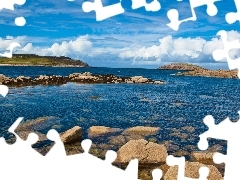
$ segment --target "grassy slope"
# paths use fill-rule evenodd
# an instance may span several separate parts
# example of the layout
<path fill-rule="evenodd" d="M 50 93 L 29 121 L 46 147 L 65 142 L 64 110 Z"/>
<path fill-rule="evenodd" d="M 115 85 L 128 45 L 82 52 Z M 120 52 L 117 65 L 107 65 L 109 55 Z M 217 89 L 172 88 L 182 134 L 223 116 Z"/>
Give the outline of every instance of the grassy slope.
<path fill-rule="evenodd" d="M 0 64 L 20 65 L 47 65 L 51 66 L 62 65 L 69 65 L 84 66 L 88 66 L 87 64 L 79 60 L 74 60 L 70 58 L 66 57 L 57 57 L 45 56 L 27 55 L 13 55 L 13 57 L 12 58 L 0 57 Z"/>

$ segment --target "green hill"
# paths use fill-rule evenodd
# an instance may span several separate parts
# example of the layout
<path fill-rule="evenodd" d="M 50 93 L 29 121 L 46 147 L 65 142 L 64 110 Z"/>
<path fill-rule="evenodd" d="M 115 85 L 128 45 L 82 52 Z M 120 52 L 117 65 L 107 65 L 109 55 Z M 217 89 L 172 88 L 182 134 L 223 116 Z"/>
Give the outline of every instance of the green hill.
<path fill-rule="evenodd" d="M 58 56 L 40 56 L 33 54 L 13 54 L 13 56 L 12 58 L 0 57 L 0 65 L 19 66 L 70 66 L 85 67 L 89 67 L 89 65 L 80 60 L 74 60 L 68 57 L 62 56 L 56 57 Z"/>

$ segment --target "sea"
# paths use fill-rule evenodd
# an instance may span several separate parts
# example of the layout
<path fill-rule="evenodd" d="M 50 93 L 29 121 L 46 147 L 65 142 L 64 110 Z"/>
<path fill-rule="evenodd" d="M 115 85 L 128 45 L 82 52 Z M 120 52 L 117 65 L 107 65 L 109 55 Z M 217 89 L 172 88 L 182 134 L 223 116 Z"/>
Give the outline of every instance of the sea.
<path fill-rule="evenodd" d="M 47 133 L 48 130 L 55 127 L 57 131 L 62 132 L 77 125 L 83 128 L 83 137 L 87 139 L 87 130 L 92 126 L 104 126 L 124 129 L 135 126 L 147 126 L 160 127 L 160 131 L 155 137 L 158 142 L 171 141 L 175 144 L 180 146 L 184 144 L 196 146 L 199 139 L 199 135 L 209 129 L 203 122 L 204 117 L 212 114 L 217 124 L 229 117 L 231 121 L 239 120 L 240 102 L 240 79 L 215 78 L 209 77 L 196 77 L 174 76 L 177 71 L 173 70 L 142 69 L 136 68 L 101 68 L 45 67 L 19 67 L 1 66 L 0 73 L 10 77 L 25 76 L 29 76 L 33 78 L 40 75 L 57 75 L 66 76 L 72 73 L 89 72 L 96 74 L 113 74 L 117 76 L 141 76 L 157 80 L 162 80 L 166 83 L 162 85 L 154 84 L 86 84 L 68 83 L 63 85 L 53 86 L 34 86 L 14 88 L 10 88 L 7 97 L 0 97 L 0 110 L 1 114 L 0 119 L 0 135 L 7 139 L 12 136 L 8 132 L 8 128 L 15 122 L 18 117 L 24 117 L 24 121 L 33 121 L 38 118 L 43 117 L 55 117 L 40 126 L 32 127 L 36 130 L 42 133 Z M 191 133 L 191 139 L 184 139 L 173 135 L 174 130 L 179 129 L 184 130 L 184 127 L 191 127 L 194 129 Z"/>

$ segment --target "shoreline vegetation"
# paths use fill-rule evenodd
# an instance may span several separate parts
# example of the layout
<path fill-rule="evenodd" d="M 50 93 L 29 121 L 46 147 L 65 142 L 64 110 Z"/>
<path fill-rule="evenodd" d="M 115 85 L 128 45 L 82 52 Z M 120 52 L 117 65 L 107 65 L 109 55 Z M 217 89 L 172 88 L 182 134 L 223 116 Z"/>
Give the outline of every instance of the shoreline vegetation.
<path fill-rule="evenodd" d="M 186 71 L 184 72 L 179 72 L 174 75 L 177 76 L 197 76 L 206 77 L 225 78 L 232 78 L 237 79 L 238 77 L 238 71 L 236 70 L 225 70 L 221 69 L 217 70 L 212 70 L 195 65 L 186 63 L 173 63 L 171 64 L 162 66 L 157 69 L 162 70 L 177 70 Z"/>

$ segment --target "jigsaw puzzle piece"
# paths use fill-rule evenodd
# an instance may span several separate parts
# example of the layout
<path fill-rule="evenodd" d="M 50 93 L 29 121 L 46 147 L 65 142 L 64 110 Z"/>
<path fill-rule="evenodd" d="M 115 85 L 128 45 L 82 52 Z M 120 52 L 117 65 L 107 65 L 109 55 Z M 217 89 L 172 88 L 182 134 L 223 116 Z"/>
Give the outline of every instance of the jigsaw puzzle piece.
<path fill-rule="evenodd" d="M 240 21 L 240 1 L 238 0 L 234 0 L 237 11 L 238 12 L 233 12 L 227 13 L 225 17 L 226 21 L 228 24 L 232 24 L 236 22 L 236 21 Z"/>
<path fill-rule="evenodd" d="M 49 130 L 47 134 L 47 138 L 52 141 L 54 141 L 55 144 L 54 145 L 46 155 L 46 157 L 55 158 L 59 158 L 65 156 L 66 156 L 66 152 L 65 150 L 64 143 L 62 142 L 59 134 L 56 130 L 52 129 L 50 130 Z"/>
<path fill-rule="evenodd" d="M 84 2 L 82 5 L 82 7 L 83 11 L 89 13 L 91 11 L 95 11 L 96 13 L 96 19 L 97 21 L 101 21 L 114 16 L 124 13 L 124 10 L 121 4 L 121 1 L 118 3 L 112 5 L 106 6 L 104 7 L 101 0 L 94 0 L 94 2 Z"/>
<path fill-rule="evenodd" d="M 146 7 L 145 8 L 146 11 L 150 11 L 155 12 L 160 10 L 161 9 L 161 5 L 158 0 L 154 0 L 150 3 L 147 3 L 146 0 L 132 0 L 132 9 L 137 9 L 142 7 Z"/>
<path fill-rule="evenodd" d="M 214 3 L 221 0 L 190 0 L 190 4 L 191 8 L 192 17 L 187 18 L 182 20 L 179 20 L 179 14 L 177 10 L 176 9 L 172 9 L 167 12 L 167 15 L 170 21 L 171 22 L 167 24 L 169 27 L 176 31 L 178 30 L 181 23 L 189 21 L 196 21 L 197 19 L 197 17 L 194 9 L 197 7 L 204 6 L 202 5 L 207 5 L 207 14 L 210 16 L 215 16 L 217 14 L 218 10 Z"/>
<path fill-rule="evenodd" d="M 126 179 L 133 180 L 137 180 L 138 178 L 138 160 L 136 159 L 131 161 L 125 171 L 112 165 L 117 156 L 117 153 L 111 150 L 107 152 L 105 156 L 105 160 L 100 159 L 90 154 L 89 153 L 90 148 L 92 143 L 92 141 L 88 139 L 81 141 L 81 145 L 84 151 L 83 153 L 79 154 L 71 155 L 66 158 L 64 162 L 64 164 L 78 164 L 78 166 L 75 166 L 71 167 L 70 173 L 70 177 L 74 178 L 75 177 L 87 177 L 87 179 L 96 179 L 113 180 L 111 179 L 118 180 Z M 72 178 L 66 177 L 70 180 Z"/>
<path fill-rule="evenodd" d="M 12 42 L 9 47 L 9 48 L 6 49 L 10 51 L 9 52 L 1 53 L 0 52 L 0 56 L 7 57 L 8 58 L 12 58 L 12 53 L 14 48 L 19 47 L 21 47 L 19 43 L 15 42 Z"/>
<path fill-rule="evenodd" d="M 161 180 L 163 173 L 161 169 L 154 169 L 152 172 L 152 174 L 153 180 Z"/>
<path fill-rule="evenodd" d="M 238 69 L 238 76 L 240 79 L 240 57 L 236 59 L 232 59 L 229 55 L 229 51 L 232 49 L 240 49 L 240 44 L 238 40 L 233 40 L 235 41 L 228 42 L 227 37 L 228 36 L 226 31 L 224 30 L 222 30 L 218 32 L 217 35 L 221 36 L 221 39 L 223 43 L 224 49 L 218 49 L 214 51 L 213 51 L 212 55 L 215 60 L 218 61 L 223 60 L 225 58 L 227 59 L 228 65 L 230 70 L 237 69 Z"/>
<path fill-rule="evenodd" d="M 177 165 L 178 167 L 178 175 L 177 180 L 207 180 L 207 178 L 209 174 L 209 168 L 207 167 L 201 167 L 199 170 L 199 179 L 192 178 L 186 177 L 185 176 L 185 158 L 183 157 L 175 157 L 171 155 L 169 155 L 166 160 L 166 161 L 169 166 L 173 166 Z"/>
<path fill-rule="evenodd" d="M 0 85 L 0 95 L 3 95 L 1 96 L 6 97 L 7 93 L 8 95 L 9 89 L 6 85 Z"/>
<path fill-rule="evenodd" d="M 240 121 L 235 122 L 231 122 L 229 118 L 227 118 L 223 121 L 216 125 L 212 116 L 207 116 L 204 118 L 204 122 L 209 128 L 209 130 L 200 135 L 200 140 L 198 144 L 200 150 L 205 150 L 206 148 L 205 144 L 207 143 L 207 138 L 213 138 L 217 139 L 226 140 L 227 142 L 227 153 L 228 154 L 224 155 L 220 153 L 215 153 L 213 157 L 214 162 L 217 164 L 225 163 L 225 165 L 224 180 L 236 179 L 240 179 L 240 172 L 239 174 L 240 165 L 239 161 L 240 157 L 239 153 L 240 149 L 239 137 L 240 135 Z M 240 116 L 240 112 L 238 112 L 239 114 Z"/>
<path fill-rule="evenodd" d="M 21 5 L 22 5 L 27 1 L 25 0 L 9 0 L 7 1 L 2 1 L 0 4 L 0 10 L 3 9 L 14 10 L 14 4 Z"/>

